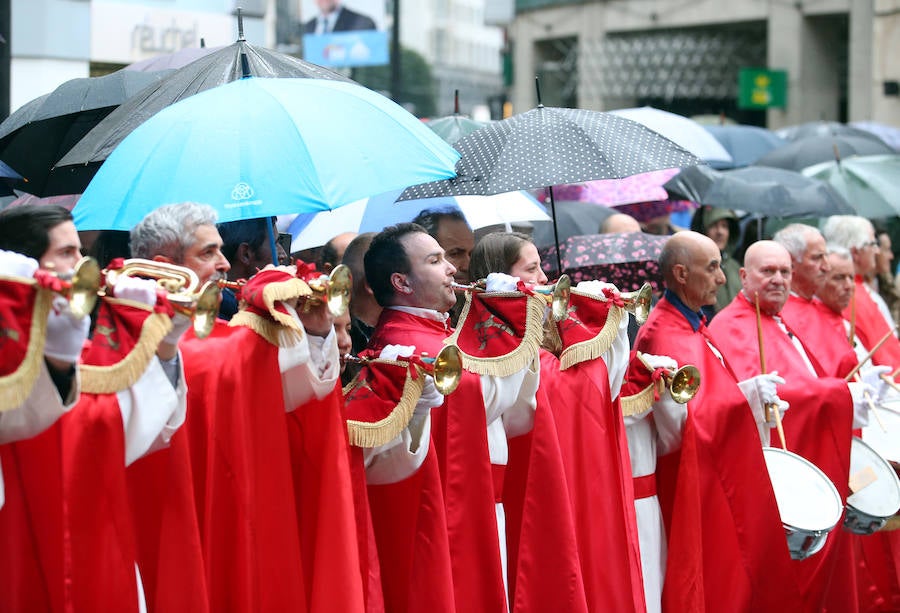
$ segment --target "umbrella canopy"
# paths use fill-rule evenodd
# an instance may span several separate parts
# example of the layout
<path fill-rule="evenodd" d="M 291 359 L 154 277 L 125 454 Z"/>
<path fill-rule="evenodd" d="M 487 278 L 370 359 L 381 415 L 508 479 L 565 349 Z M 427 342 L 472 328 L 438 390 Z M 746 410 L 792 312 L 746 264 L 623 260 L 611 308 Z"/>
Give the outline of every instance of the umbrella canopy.
<path fill-rule="evenodd" d="M 705 129 L 725 148 L 734 160 L 729 166 L 714 165 L 721 168 L 730 167 L 742 167 L 752 165 L 761 157 L 773 150 L 784 145 L 788 142 L 770 130 L 756 126 L 744 125 L 705 125 Z"/>
<path fill-rule="evenodd" d="M 569 237 L 560 247 L 563 272 L 569 275 L 574 283 L 586 280 L 599 280 L 613 283 L 622 291 L 638 290 L 645 282 L 650 282 L 656 290 L 661 289 L 662 281 L 658 266 L 658 259 L 663 247 L 670 237 L 649 234 L 642 232 L 595 234 Z M 542 267 L 549 277 L 555 277 L 555 246 L 541 249 Z"/>
<path fill-rule="evenodd" d="M 7 206 L 9 208 L 28 205 L 31 206 L 38 206 L 51 205 L 60 206 L 71 212 L 80 198 L 80 194 L 53 196 L 45 198 L 41 198 L 30 194 L 23 194 L 10 202 Z"/>
<path fill-rule="evenodd" d="M 871 133 L 877 136 L 886 143 L 897 151 L 900 151 L 900 128 L 882 123 L 871 121 L 851 122 L 852 126 Z"/>
<path fill-rule="evenodd" d="M 813 121 L 780 129 L 776 133 L 781 137 L 787 141 L 792 142 L 811 137 L 821 137 L 825 138 L 837 136 L 847 136 L 872 139 L 883 143 L 878 136 L 868 131 L 846 124 L 834 121 Z"/>
<path fill-rule="evenodd" d="M 355 202 L 335 210 L 312 214 L 298 215 L 287 229 L 293 236 L 291 252 L 319 246 L 337 234 L 348 231 L 361 232 L 380 231 L 386 226 L 414 219 L 423 209 L 455 209 L 461 212 L 472 230 L 494 225 L 533 221 L 549 221 L 550 217 L 534 197 L 524 191 L 520 191 L 490 196 L 463 196 L 407 201 L 400 203 L 394 202 L 399 193 L 395 191 Z"/>
<path fill-rule="evenodd" d="M 82 192 L 99 167 L 117 145 L 135 128 L 167 106 L 205 90 L 242 78 L 246 73 L 258 77 L 293 77 L 353 82 L 340 74 L 290 56 L 254 46 L 241 40 L 203 57 L 172 73 L 155 87 L 146 89 L 113 112 L 95 127 L 59 161 L 55 171 L 62 175 L 52 190 L 45 190 L 45 194 L 78 193 Z"/>
<path fill-rule="evenodd" d="M 141 125 L 122 141 L 88 186 L 73 213 L 79 229 L 130 229 L 152 210 L 166 203 L 186 201 L 208 202 L 219 211 L 220 222 L 290 213 L 328 210 L 374 194 L 401 189 L 407 185 L 440 177 L 452 177 L 459 154 L 400 106 L 381 95 L 353 83 L 315 79 L 278 79 L 246 78 L 203 92 L 166 108 Z"/>
<path fill-rule="evenodd" d="M 590 234 L 598 232 L 603 222 L 616 211 L 609 208 L 580 201 L 555 200 L 556 220 L 556 227 L 560 241 L 564 241 L 571 236 Z M 554 221 L 538 221 L 534 223 L 533 241 L 537 247 L 554 246 Z"/>
<path fill-rule="evenodd" d="M 727 150 L 698 123 L 684 116 L 651 107 L 646 106 L 637 108 L 619 109 L 609 112 L 639 123 L 664 136 L 707 163 L 729 165 L 733 162 Z"/>
<path fill-rule="evenodd" d="M 619 178 L 659 169 L 688 166 L 699 162 L 695 157 L 674 143 L 640 124 L 609 113 L 542 106 L 503 120 L 494 122 L 458 141 L 454 147 L 463 155 L 457 167 L 458 179 L 413 186 L 403 192 L 399 200 L 406 200 L 461 195 L 486 195 L 600 179 Z"/>
<path fill-rule="evenodd" d="M 857 214 L 869 218 L 890 217 L 900 215 L 900 184 L 897 179 L 900 175 L 900 155 L 890 155 L 868 156 L 850 158 L 837 162 L 827 162 L 804 169 L 803 174 L 827 182 L 847 199 Z"/>
<path fill-rule="evenodd" d="M 683 170 L 665 185 L 666 190 L 674 197 L 684 198 L 705 205 L 740 210 L 763 216 L 782 217 L 822 216 L 838 214 L 853 214 L 853 209 L 836 190 L 824 182 L 810 179 L 798 173 L 775 168 L 753 166 L 727 171 L 718 171 L 707 167 L 699 166 Z"/>
<path fill-rule="evenodd" d="M 147 87 L 157 84 L 172 72 L 136 73 L 120 70 L 101 77 L 72 79 L 62 84 L 53 91 L 27 103 L 0 124 L 0 158 L 24 177 L 24 181 L 18 182 L 17 186 L 30 193 L 42 194 L 50 177 L 51 169 L 70 148 L 118 106 Z"/>
<path fill-rule="evenodd" d="M 758 160 L 756 165 L 775 167 L 799 172 L 808 167 L 819 163 L 836 160 L 836 153 L 842 160 L 855 155 L 869 155 L 890 154 L 895 152 L 887 145 L 874 139 L 855 136 L 811 136 L 797 141 L 791 142 L 770 152 Z"/>
<path fill-rule="evenodd" d="M 431 129 L 449 144 L 453 145 L 462 138 L 481 128 L 486 125 L 486 122 L 476 121 L 462 115 L 456 114 L 426 121 L 426 125 Z"/>
<path fill-rule="evenodd" d="M 12 185 L 15 181 L 22 179 L 21 175 L 14 170 L 2 161 L 0 161 L 0 197 L 11 196 L 15 194 Z"/>
<path fill-rule="evenodd" d="M 125 66 L 123 70 L 146 72 L 181 68 L 200 58 L 221 50 L 223 46 L 209 47 L 187 47 L 173 53 L 160 55 Z"/>
<path fill-rule="evenodd" d="M 634 203 L 668 199 L 668 195 L 662 185 L 680 171 L 676 168 L 653 171 L 618 179 L 597 180 L 553 187 L 554 197 L 564 200 L 585 202 L 610 207 Z"/>

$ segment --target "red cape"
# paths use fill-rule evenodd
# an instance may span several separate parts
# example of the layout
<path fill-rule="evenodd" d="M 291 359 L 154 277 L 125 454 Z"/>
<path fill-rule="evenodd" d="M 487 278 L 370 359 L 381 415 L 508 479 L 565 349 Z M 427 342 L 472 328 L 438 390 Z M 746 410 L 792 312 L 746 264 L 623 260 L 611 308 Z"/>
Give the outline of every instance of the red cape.
<path fill-rule="evenodd" d="M 833 311 L 816 298 L 810 300 L 791 294 L 780 315 L 785 323 L 801 340 L 803 344 L 811 350 L 826 376 L 843 377 L 856 366 L 856 355 L 848 340 L 841 315 Z"/>
<path fill-rule="evenodd" d="M 867 349 L 871 350 L 889 331 L 890 327 L 876 304 L 870 295 L 861 277 L 857 276 L 855 282 L 855 317 L 852 312 L 854 307 L 852 303 L 843 313 L 843 317 L 855 325 L 855 334 Z M 872 358 L 873 364 L 890 366 L 892 370 L 900 366 L 900 341 L 894 332 L 888 339 L 875 353 Z"/>
<path fill-rule="evenodd" d="M 668 554 L 662 609 L 674 611 L 800 611 L 801 602 L 787 545 L 752 414 L 730 370 L 720 362 L 706 342 L 704 327 L 695 332 L 688 321 L 665 297 L 659 301 L 638 334 L 634 348 L 640 352 L 674 357 L 680 365 L 694 364 L 702 374 L 702 386 L 689 404 L 681 451 L 659 458 L 657 483 L 668 534 Z M 649 373 L 633 360 L 628 373 Z M 636 382 L 640 390 L 649 383 L 649 379 Z"/>
<path fill-rule="evenodd" d="M 837 487 L 843 502 L 848 492 L 850 447 L 852 434 L 852 400 L 846 383 L 840 378 L 828 377 L 811 346 L 803 346 L 817 372 L 811 373 L 787 335 L 778 326 L 774 318 L 763 314 L 761 318 L 766 366 L 769 372 L 777 372 L 787 383 L 778 387 L 779 396 L 791 405 L 783 420 L 787 448 L 813 463 L 826 474 Z M 801 588 L 810 607 L 826 606 L 830 609 L 840 603 L 840 610 L 846 610 L 841 598 L 856 593 L 851 574 L 853 565 L 850 548 L 845 542 L 849 537 L 838 525 L 830 534 L 823 551 L 797 563 L 801 579 Z M 717 314 L 710 326 L 710 333 L 739 378 L 743 380 L 761 373 L 755 307 L 740 293 L 730 305 Z"/>
<path fill-rule="evenodd" d="M 488 457 L 486 418 L 479 377 L 464 371 L 459 388 L 447 398 L 442 406 L 431 410 L 432 443 L 440 471 L 452 574 L 452 581 L 455 605 L 458 610 L 504 611 L 506 607 L 506 597 L 502 577 L 494 498 L 492 469 Z M 392 309 L 384 309 L 367 349 L 377 354 L 387 344 L 415 345 L 417 352 L 437 356 L 450 330 L 441 323 Z M 389 563 L 382 555 L 382 575 L 387 576 Z M 372 510 L 377 532 L 379 519 Z M 389 590 L 385 587 L 386 602 Z"/>
<path fill-rule="evenodd" d="M 292 468 L 276 348 L 246 327 L 229 328 L 218 321 L 214 333 L 204 340 L 188 339 L 181 343 L 189 389 L 187 429 L 202 545 L 206 567 L 210 611 L 307 611 L 307 601 L 294 496 Z"/>

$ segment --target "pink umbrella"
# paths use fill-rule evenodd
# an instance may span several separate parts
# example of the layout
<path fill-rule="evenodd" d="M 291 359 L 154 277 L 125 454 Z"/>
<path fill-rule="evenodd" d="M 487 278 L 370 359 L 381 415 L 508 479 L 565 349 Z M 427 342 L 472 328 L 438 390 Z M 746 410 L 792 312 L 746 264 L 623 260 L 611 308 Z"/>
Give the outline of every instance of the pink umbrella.
<path fill-rule="evenodd" d="M 639 174 L 619 179 L 597 180 L 580 183 L 554 186 L 554 196 L 558 200 L 580 201 L 610 207 L 634 203 L 666 200 L 669 196 L 662 185 L 678 173 L 680 169 L 664 169 Z"/>
<path fill-rule="evenodd" d="M 8 204 L 9 208 L 26 205 L 57 205 L 71 211 L 74 207 L 81 195 L 82 194 L 52 196 L 44 198 L 41 198 L 34 195 L 25 193 Z"/>

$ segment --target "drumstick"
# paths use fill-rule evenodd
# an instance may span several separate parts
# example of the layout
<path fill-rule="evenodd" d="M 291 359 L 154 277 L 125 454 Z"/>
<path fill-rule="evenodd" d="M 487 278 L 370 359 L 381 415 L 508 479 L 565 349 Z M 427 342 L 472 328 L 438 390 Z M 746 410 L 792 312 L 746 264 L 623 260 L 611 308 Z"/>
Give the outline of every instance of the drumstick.
<path fill-rule="evenodd" d="M 874 347 L 845 377 L 845 381 L 849 382 L 865 363 L 871 359 L 875 352 L 877 352 L 886 341 L 894 334 L 897 329 L 896 325 L 895 327 L 888 331 L 878 342 Z"/>
<path fill-rule="evenodd" d="M 887 430 L 882 421 L 877 410 L 876 411 L 876 406 L 868 390 L 864 390 L 864 397 L 866 401 L 869 406 L 870 412 L 874 415 L 876 420 L 884 433 L 887 433 Z M 854 377 L 854 381 L 860 382 L 861 380 L 859 374 L 855 372 Z"/>
<path fill-rule="evenodd" d="M 848 338 L 850 346 L 853 347 L 855 343 L 856 306 L 856 288 L 854 287 L 851 296 L 850 307 L 850 311 L 849 334 Z"/>
<path fill-rule="evenodd" d="M 758 293 L 758 291 L 755 294 L 755 303 L 756 317 L 761 373 L 767 374 L 764 351 L 762 327 Z M 780 412 L 775 404 L 767 404 L 764 409 L 769 413 L 774 412 L 775 424 L 782 448 L 787 452 L 785 437 Z"/>
<path fill-rule="evenodd" d="M 889 376 L 892 380 L 893 379 L 899 374 L 900 374 L 900 367 L 899 367 L 893 371 Z"/>

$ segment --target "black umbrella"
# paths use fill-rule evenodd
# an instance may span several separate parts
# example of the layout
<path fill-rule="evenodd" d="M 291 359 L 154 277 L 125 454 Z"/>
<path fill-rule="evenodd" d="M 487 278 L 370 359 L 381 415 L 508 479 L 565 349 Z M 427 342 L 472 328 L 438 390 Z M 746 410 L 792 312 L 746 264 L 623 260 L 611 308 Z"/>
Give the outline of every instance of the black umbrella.
<path fill-rule="evenodd" d="M 616 209 L 581 201 L 563 200 L 555 200 L 556 220 L 557 233 L 560 241 L 564 242 L 571 236 L 594 234 L 598 232 L 604 221 L 611 215 L 617 212 Z M 533 226 L 532 239 L 537 247 L 552 247 L 554 243 L 554 224 L 552 220 L 532 222 Z"/>
<path fill-rule="evenodd" d="M 825 182 L 809 178 L 795 172 L 776 168 L 755 166 L 719 172 L 705 165 L 685 169 L 663 185 L 672 197 L 686 199 L 704 205 L 741 210 L 761 216 L 783 217 L 824 216 L 839 214 L 855 214 L 854 210 L 836 190 Z"/>
<path fill-rule="evenodd" d="M 71 79 L 53 91 L 27 103 L 0 124 L 0 159 L 25 178 L 15 183 L 16 187 L 31 193 L 41 193 L 44 189 L 50 170 L 70 148 L 119 105 L 148 86 L 158 83 L 173 71 L 140 73 L 120 70 L 101 77 Z"/>
<path fill-rule="evenodd" d="M 117 145 L 138 126 L 165 107 L 200 92 L 238 79 L 244 76 L 316 78 L 353 82 L 344 76 L 314 64 L 283 54 L 248 44 L 241 35 L 237 42 L 201 58 L 176 71 L 153 87 L 148 88 L 118 108 L 101 122 L 64 156 L 55 170 L 58 180 L 46 189 L 44 195 L 82 192 L 99 167 Z"/>
<path fill-rule="evenodd" d="M 846 158 L 855 155 L 868 155 L 891 154 L 896 152 L 880 140 L 855 136 L 839 136 L 812 136 L 795 141 L 774 150 L 757 160 L 756 165 L 781 168 L 798 172 L 810 166 L 823 162 Z"/>

